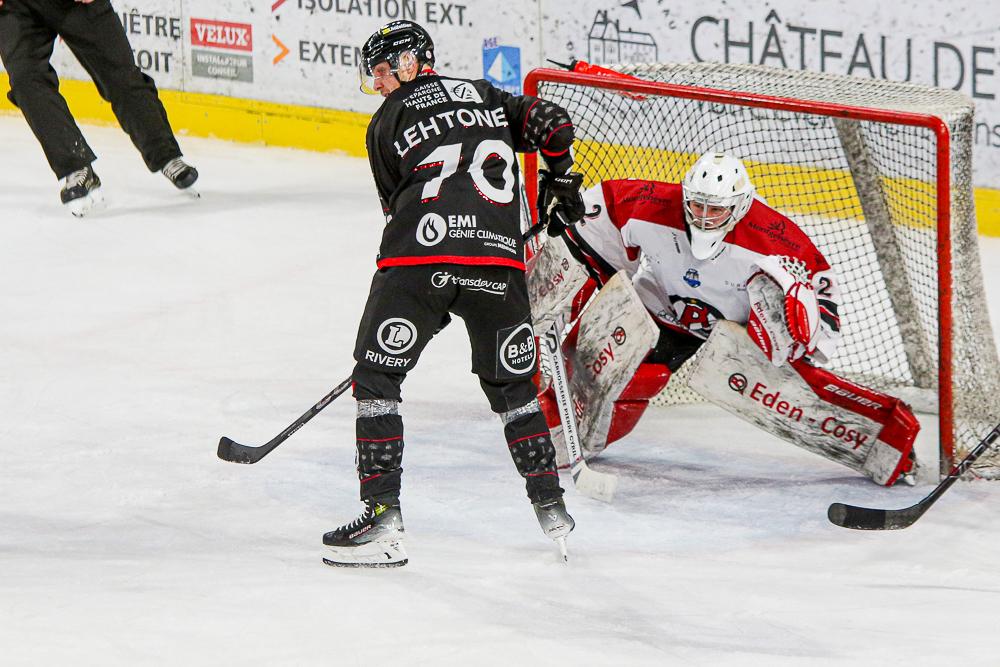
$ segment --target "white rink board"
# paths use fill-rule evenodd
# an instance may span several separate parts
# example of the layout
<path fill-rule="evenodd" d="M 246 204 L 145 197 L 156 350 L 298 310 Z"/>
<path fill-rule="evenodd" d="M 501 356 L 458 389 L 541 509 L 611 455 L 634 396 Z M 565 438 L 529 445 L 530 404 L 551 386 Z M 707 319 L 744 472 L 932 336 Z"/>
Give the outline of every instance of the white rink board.
<path fill-rule="evenodd" d="M 624 3 L 595 0 L 512 0 L 500 3 L 483 0 L 277 0 L 126 0 L 113 3 L 125 22 L 139 62 L 163 88 L 225 95 L 257 100 L 365 112 L 373 111 L 379 102 L 357 92 L 356 51 L 372 31 L 391 18 L 410 18 L 427 26 L 438 45 L 439 69 L 452 75 L 477 78 L 488 75 L 516 92 L 525 73 L 550 58 L 564 62 L 574 57 L 606 64 L 631 61 L 687 62 L 697 60 L 762 64 L 958 88 L 977 104 L 975 185 L 1000 188 L 1000 30 L 996 25 L 996 5 L 988 0 L 973 0 L 960 5 L 942 0 L 926 0 L 903 12 L 895 5 L 867 0 L 771 0 L 764 4 L 706 0 L 696 3 L 666 3 L 661 0 L 634 0 Z M 204 27 L 204 21 L 222 22 L 253 37 L 249 51 L 224 44 L 200 45 L 192 21 Z M 58 71 L 75 78 L 85 78 L 64 46 L 58 46 L 55 60 Z"/>

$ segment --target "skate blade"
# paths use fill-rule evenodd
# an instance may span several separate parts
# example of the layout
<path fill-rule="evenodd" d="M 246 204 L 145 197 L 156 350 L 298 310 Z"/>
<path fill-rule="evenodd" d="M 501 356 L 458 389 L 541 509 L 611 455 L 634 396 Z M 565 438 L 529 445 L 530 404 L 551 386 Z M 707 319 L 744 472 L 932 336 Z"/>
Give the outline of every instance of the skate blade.
<path fill-rule="evenodd" d="M 554 538 L 559 548 L 562 559 L 564 563 L 568 563 L 568 554 L 565 535 L 561 537 Z"/>
<path fill-rule="evenodd" d="M 107 205 L 100 187 L 93 190 L 85 196 L 71 201 L 65 204 L 69 209 L 71 213 L 74 217 L 81 218 L 85 217 L 89 214 L 102 209 Z"/>
<path fill-rule="evenodd" d="M 399 541 L 392 542 L 372 542 L 354 547 L 327 547 L 328 556 L 323 558 L 324 563 L 333 567 L 376 568 L 401 567 L 408 563 L 408 557 Z"/>
<path fill-rule="evenodd" d="M 188 186 L 190 187 L 180 190 L 180 191 L 187 196 L 192 199 L 197 200 L 201 198 L 201 193 L 192 186 Z"/>
<path fill-rule="evenodd" d="M 366 568 L 370 569 L 379 568 L 393 568 L 405 566 L 408 562 L 408 559 L 392 562 L 377 562 L 373 563 L 357 562 L 344 562 L 332 560 L 324 557 L 323 562 L 331 567 L 350 568 Z"/>

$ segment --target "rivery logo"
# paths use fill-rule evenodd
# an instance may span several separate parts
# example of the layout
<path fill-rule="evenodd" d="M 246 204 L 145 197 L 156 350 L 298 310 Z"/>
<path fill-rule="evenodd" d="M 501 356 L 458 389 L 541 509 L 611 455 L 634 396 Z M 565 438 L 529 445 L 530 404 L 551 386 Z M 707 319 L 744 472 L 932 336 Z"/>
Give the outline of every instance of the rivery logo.
<path fill-rule="evenodd" d="M 535 343 L 534 334 L 530 323 L 526 322 L 516 327 L 504 339 L 499 348 L 499 359 L 502 367 L 512 374 L 521 375 L 533 371 L 535 366 Z"/>
<path fill-rule="evenodd" d="M 877 402 L 868 398 L 864 397 L 829 382 L 824 388 L 828 391 L 858 403 L 874 409 L 883 409 L 884 406 Z"/>
<path fill-rule="evenodd" d="M 470 82 L 447 79 L 441 79 L 440 82 L 451 100 L 456 102 L 465 103 L 483 103 L 483 99 L 475 88 Z"/>
<path fill-rule="evenodd" d="M 422 217 L 417 226 L 416 234 L 416 238 L 419 243 L 427 248 L 438 244 L 446 237 L 448 229 L 448 223 L 441 215 L 434 213 L 427 213 Z"/>
<path fill-rule="evenodd" d="M 414 345 L 417 339 L 417 331 L 415 326 L 409 321 L 403 318 L 391 318 L 384 321 L 378 328 L 377 335 L 378 344 L 389 354 L 398 355 L 406 352 Z"/>
<path fill-rule="evenodd" d="M 191 37 L 192 45 L 230 50 L 247 51 L 253 51 L 252 34 L 252 26 L 248 24 L 234 23 L 205 19 L 191 18 Z"/>
<path fill-rule="evenodd" d="M 434 273 L 431 278 L 432 286 L 436 288 L 443 288 L 449 284 L 453 284 L 472 291 L 480 291 L 497 295 L 503 295 L 507 287 L 507 283 L 500 281 L 492 281 L 480 278 L 456 276 L 446 271 L 440 271 Z"/>
<path fill-rule="evenodd" d="M 623 327 L 617 327 L 605 342 L 604 346 L 599 350 L 597 354 L 592 360 L 586 363 L 596 377 L 615 360 L 615 348 L 624 344 L 627 339 L 627 334 Z"/>

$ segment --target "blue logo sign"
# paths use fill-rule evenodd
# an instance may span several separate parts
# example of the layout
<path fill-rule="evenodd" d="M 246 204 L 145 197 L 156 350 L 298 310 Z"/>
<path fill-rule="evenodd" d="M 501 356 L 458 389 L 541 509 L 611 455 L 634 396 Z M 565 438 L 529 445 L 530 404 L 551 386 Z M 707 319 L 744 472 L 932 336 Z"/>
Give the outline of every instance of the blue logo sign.
<path fill-rule="evenodd" d="M 497 38 L 484 40 L 483 51 L 483 65 L 484 79 L 498 88 L 514 95 L 522 95 L 521 60 L 519 47 L 497 45 Z"/>
<path fill-rule="evenodd" d="M 685 274 L 683 278 L 686 283 L 695 288 L 699 287 L 701 283 L 697 269 L 690 268 Z"/>

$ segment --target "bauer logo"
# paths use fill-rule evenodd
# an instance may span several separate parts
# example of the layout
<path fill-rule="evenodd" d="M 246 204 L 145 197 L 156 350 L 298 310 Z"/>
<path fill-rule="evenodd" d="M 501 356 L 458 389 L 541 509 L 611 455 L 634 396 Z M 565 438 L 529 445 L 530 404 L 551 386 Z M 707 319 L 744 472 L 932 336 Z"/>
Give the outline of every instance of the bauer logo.
<path fill-rule="evenodd" d="M 742 394 L 746 388 L 748 383 L 747 379 L 742 373 L 735 373 L 729 376 L 728 384 L 730 389 L 738 393 Z"/>
<path fill-rule="evenodd" d="M 483 103 L 483 100 L 479 93 L 470 82 L 446 79 L 441 79 L 440 82 L 451 100 L 455 102 L 466 103 Z"/>
<path fill-rule="evenodd" d="M 407 352 L 415 343 L 417 339 L 417 329 L 411 322 L 403 318 L 391 318 L 384 321 L 378 328 L 377 335 L 378 345 L 389 354 L 397 355 Z"/>
<path fill-rule="evenodd" d="M 428 213 L 422 217 L 417 226 L 416 234 L 416 238 L 419 243 L 426 247 L 434 246 L 441 242 L 447 235 L 448 228 L 447 221 L 442 216 L 435 213 Z"/>
<path fill-rule="evenodd" d="M 509 373 L 515 375 L 522 375 L 533 371 L 535 367 L 535 343 L 534 334 L 530 323 L 526 322 L 511 328 L 503 329 L 498 332 L 498 340 L 503 337 L 498 349 L 500 365 Z"/>

